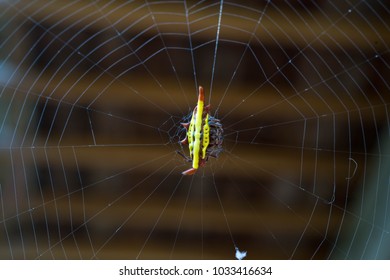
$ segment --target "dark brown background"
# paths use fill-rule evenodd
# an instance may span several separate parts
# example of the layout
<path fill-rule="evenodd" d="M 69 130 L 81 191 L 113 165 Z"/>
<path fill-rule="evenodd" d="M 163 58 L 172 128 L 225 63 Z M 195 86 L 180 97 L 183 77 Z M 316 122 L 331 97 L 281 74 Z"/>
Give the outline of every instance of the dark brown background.
<path fill-rule="evenodd" d="M 189 12 L 186 17 L 185 4 L 172 2 L 114 1 L 20 1 L 16 3 L 2 3 L 1 58 L 4 63 L 1 102 L 2 137 L 1 166 L 0 258 L 8 258 L 189 259 L 234 259 L 234 243 L 252 259 L 388 258 L 385 249 L 388 244 L 386 170 L 389 154 L 385 147 L 389 137 L 389 9 L 382 1 L 341 4 L 337 1 L 277 1 L 254 5 L 252 1 L 224 2 L 220 32 L 217 38 L 220 2 L 186 2 Z M 213 159 L 193 177 L 182 177 L 180 173 L 190 167 L 175 151 L 181 148 L 177 143 L 183 134 L 179 124 L 195 107 L 198 84 L 203 85 L 214 114 L 221 119 L 225 129 L 224 152 L 217 161 Z"/>

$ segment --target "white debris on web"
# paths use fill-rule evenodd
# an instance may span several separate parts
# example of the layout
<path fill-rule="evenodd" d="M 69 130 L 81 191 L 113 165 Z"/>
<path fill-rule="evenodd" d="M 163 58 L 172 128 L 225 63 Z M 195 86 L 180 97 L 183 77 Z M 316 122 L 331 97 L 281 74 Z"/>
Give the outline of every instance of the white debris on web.
<path fill-rule="evenodd" d="M 247 253 L 247 251 L 241 251 L 237 248 L 239 247 L 235 247 L 236 253 L 235 252 L 235 257 L 239 260 L 241 260 L 246 257 Z"/>

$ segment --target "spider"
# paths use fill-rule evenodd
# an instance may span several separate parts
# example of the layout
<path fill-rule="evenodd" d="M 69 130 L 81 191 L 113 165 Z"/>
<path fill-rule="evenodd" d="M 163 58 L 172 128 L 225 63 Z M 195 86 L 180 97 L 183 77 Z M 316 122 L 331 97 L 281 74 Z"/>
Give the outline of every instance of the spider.
<path fill-rule="evenodd" d="M 188 162 L 192 162 L 192 168 L 189 169 L 182 172 L 183 175 L 192 175 L 196 172 L 198 168 L 204 166 L 210 157 L 217 158 L 220 153 L 224 149 L 222 148 L 223 136 L 223 129 L 219 119 L 216 118 L 209 115 L 210 105 L 204 106 L 204 90 L 202 86 L 199 86 L 199 92 L 197 105 L 193 111 L 190 122 L 181 124 L 186 130 L 186 137 L 180 141 L 181 146 L 188 144 L 189 152 L 189 157 L 179 151 L 178 153 L 185 158 Z"/>

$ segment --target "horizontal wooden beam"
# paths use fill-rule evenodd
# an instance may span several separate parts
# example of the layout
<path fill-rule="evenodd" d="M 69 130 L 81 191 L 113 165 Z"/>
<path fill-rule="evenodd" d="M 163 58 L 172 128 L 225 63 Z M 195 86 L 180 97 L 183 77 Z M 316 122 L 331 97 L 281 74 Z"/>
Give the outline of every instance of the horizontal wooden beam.
<path fill-rule="evenodd" d="M 351 162 L 347 153 L 333 153 L 333 151 L 326 151 L 275 146 L 253 145 L 238 145 L 232 150 L 223 152 L 218 159 L 211 158 L 204 168 L 200 168 L 199 172 L 222 177 L 227 176 L 259 179 L 270 178 L 280 184 L 286 184 L 297 188 L 301 177 L 301 184 L 305 185 L 305 180 L 312 180 L 313 176 L 321 178 L 325 184 L 334 184 L 333 177 L 339 182 L 343 182 L 351 175 L 350 166 Z M 17 158 L 22 157 L 24 165 L 32 168 L 35 164 L 43 168 L 50 167 L 51 173 L 55 170 L 76 170 L 80 169 L 84 171 L 92 170 L 96 172 L 94 176 L 94 183 L 124 175 L 137 174 L 168 174 L 180 176 L 182 171 L 190 168 L 190 164 L 177 154 L 171 146 L 160 145 L 112 146 L 75 146 L 34 147 L 18 149 L 12 152 L 14 164 L 18 164 Z M 337 165 L 337 172 L 333 175 L 335 161 Z M 8 152 L 3 155 L 10 156 Z M 100 178 L 100 173 L 105 175 Z M 358 175 L 361 169 L 356 171 Z M 360 161 L 357 157 L 355 161 Z"/>
<path fill-rule="evenodd" d="M 181 81 L 181 85 L 169 80 L 155 80 L 142 76 L 134 76 L 117 78 L 107 75 L 100 75 L 88 74 L 81 77 L 74 74 L 64 73 L 60 75 L 52 76 L 32 72 L 22 80 L 9 81 L 7 85 L 11 91 L 22 95 L 29 94 L 33 98 L 39 97 L 51 100 L 55 104 L 69 105 L 84 108 L 96 109 L 109 115 L 114 114 L 115 108 L 121 110 L 153 111 L 165 114 L 186 114 L 196 106 L 197 93 L 191 81 L 185 79 Z M 389 102 L 384 95 L 381 99 L 375 94 L 347 94 L 329 89 L 325 90 L 308 89 L 297 92 L 287 88 L 276 88 L 268 86 L 257 86 L 252 84 L 245 83 L 225 88 L 214 88 L 211 94 L 211 110 L 217 110 L 222 118 L 229 116 L 234 119 L 258 119 L 280 121 L 301 121 L 309 119 L 329 119 L 360 120 L 361 116 L 374 117 L 379 121 L 386 117 L 386 105 L 382 102 Z M 210 94 L 209 89 L 205 88 L 206 94 Z M 163 88 L 160 83 L 164 84 Z"/>
<path fill-rule="evenodd" d="M 183 201 L 174 199 L 169 203 L 154 196 L 150 198 L 146 196 L 126 196 L 117 200 L 106 202 L 99 195 L 95 198 L 88 197 L 88 204 L 79 197 L 66 197 L 55 201 L 47 199 L 44 205 L 31 201 L 32 205 L 38 205 L 29 213 L 35 217 L 34 221 L 38 222 L 40 218 L 56 223 L 57 218 L 64 225 L 71 222 L 75 225 L 81 225 L 87 221 L 88 226 L 104 229 L 115 229 L 119 227 L 123 230 L 132 230 L 149 231 L 156 225 L 158 230 L 175 232 L 179 224 L 182 231 L 198 231 L 203 227 L 204 231 L 222 234 L 228 232 L 224 215 L 226 215 L 231 230 L 234 235 L 246 234 L 251 235 L 267 234 L 271 231 L 286 234 L 299 232 L 305 227 L 308 210 L 305 205 L 301 205 L 299 210 L 292 211 L 286 207 L 283 215 L 280 210 L 275 212 L 263 211 L 268 206 L 264 205 L 256 210 L 243 206 L 239 208 L 233 203 L 229 204 L 225 201 L 223 213 L 219 204 L 212 204 L 205 202 L 203 209 L 196 203 L 190 202 L 183 208 Z M 342 217 L 339 212 L 332 213 L 332 219 L 330 224 L 328 211 L 319 211 L 309 225 L 310 230 L 321 233 L 328 231 L 330 233 L 337 230 Z M 68 215 L 71 209 L 72 215 Z M 269 205 L 271 209 L 275 206 Z"/>
<path fill-rule="evenodd" d="M 265 44 L 295 45 L 301 48 L 306 46 L 324 48 L 341 46 L 348 48 L 357 46 L 361 49 L 382 50 L 388 47 L 390 40 L 390 34 L 388 28 L 379 20 L 365 19 L 354 10 L 342 12 L 326 14 L 326 9 L 322 12 L 302 13 L 294 12 L 291 8 L 282 10 L 273 5 L 269 5 L 268 9 L 262 14 L 263 7 L 258 7 L 258 11 L 226 4 L 221 21 L 220 39 L 232 40 L 246 43 L 250 41 Z M 130 32 L 135 35 L 142 32 L 151 36 L 159 32 L 166 34 L 176 33 L 187 34 L 191 31 L 191 36 L 200 40 L 207 41 L 215 39 L 219 15 L 219 5 L 199 6 L 191 9 L 187 18 L 184 5 L 175 3 L 151 3 L 147 5 L 143 2 L 105 2 L 99 3 L 84 1 L 77 1 L 71 2 L 58 0 L 56 1 L 19 1 L 13 6 L 21 18 L 28 17 L 38 23 L 47 23 L 51 25 L 73 26 L 77 28 L 83 28 L 88 27 L 100 30 L 111 28 L 113 32 Z M 256 24 L 261 16 L 261 25 Z"/>

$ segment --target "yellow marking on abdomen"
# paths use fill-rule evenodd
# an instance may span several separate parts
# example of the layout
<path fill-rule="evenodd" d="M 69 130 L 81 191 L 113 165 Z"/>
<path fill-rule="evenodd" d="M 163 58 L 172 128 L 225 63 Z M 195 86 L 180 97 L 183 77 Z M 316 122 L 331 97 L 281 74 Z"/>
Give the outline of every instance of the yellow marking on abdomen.
<path fill-rule="evenodd" d="M 198 102 L 195 119 L 194 137 L 193 150 L 193 159 L 192 163 L 193 168 L 198 169 L 199 165 L 199 156 L 201 143 L 200 138 L 201 138 L 202 124 L 202 119 L 204 103 L 204 92 L 202 87 L 200 85 L 199 90 Z"/>

